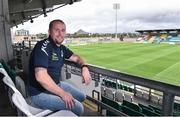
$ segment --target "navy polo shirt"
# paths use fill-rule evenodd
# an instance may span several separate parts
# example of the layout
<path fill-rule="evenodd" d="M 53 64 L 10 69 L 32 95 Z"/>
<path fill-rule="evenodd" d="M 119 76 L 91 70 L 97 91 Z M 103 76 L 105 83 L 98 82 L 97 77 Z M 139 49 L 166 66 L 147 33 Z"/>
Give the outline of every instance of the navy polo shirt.
<path fill-rule="evenodd" d="M 73 52 L 63 45 L 62 45 L 59 47 L 55 44 L 51 38 L 50 37 L 47 39 L 45 39 L 37 43 L 34 48 L 32 52 L 31 53 L 29 63 L 29 81 L 28 79 L 29 86 L 33 87 L 34 88 L 39 91 L 45 91 L 45 89 L 36 81 L 35 74 L 35 68 L 38 67 L 42 67 L 47 69 L 48 73 L 56 84 L 57 84 L 60 82 L 61 78 L 61 69 L 64 63 L 65 58 L 66 59 L 69 59 L 73 53 Z"/>

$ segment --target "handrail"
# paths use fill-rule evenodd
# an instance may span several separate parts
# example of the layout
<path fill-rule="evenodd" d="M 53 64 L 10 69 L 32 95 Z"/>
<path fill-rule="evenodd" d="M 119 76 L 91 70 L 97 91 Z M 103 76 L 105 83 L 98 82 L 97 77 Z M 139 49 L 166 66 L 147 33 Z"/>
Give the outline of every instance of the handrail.
<path fill-rule="evenodd" d="M 143 86 L 163 92 L 163 100 L 162 111 L 162 115 L 168 115 L 166 116 L 173 115 L 173 101 L 175 96 L 180 96 L 180 86 L 170 85 L 172 84 L 165 83 L 158 81 L 156 81 L 144 78 L 137 76 L 132 75 L 113 70 L 109 70 L 105 68 L 100 67 L 93 65 L 88 65 L 90 72 L 93 72 L 101 74 L 124 81 L 138 85 L 139 85 Z M 67 61 L 66 59 L 65 63 L 72 66 L 80 68 L 80 66 L 71 61 Z"/>
<path fill-rule="evenodd" d="M 92 72 L 93 72 L 105 75 L 113 78 L 118 78 L 116 79 L 121 80 L 131 83 L 138 85 L 144 86 L 150 88 L 154 89 L 159 91 L 166 92 L 173 94 L 177 96 L 180 96 L 180 86 L 170 85 L 172 84 L 165 83 L 158 81 L 156 81 L 152 80 L 137 76 L 124 73 L 118 72 L 120 71 L 111 70 L 101 67 L 100 67 L 93 65 L 88 65 L 89 70 Z M 75 66 L 79 68 L 80 68 L 80 66 L 71 61 L 66 60 L 65 63 L 69 65 Z"/>

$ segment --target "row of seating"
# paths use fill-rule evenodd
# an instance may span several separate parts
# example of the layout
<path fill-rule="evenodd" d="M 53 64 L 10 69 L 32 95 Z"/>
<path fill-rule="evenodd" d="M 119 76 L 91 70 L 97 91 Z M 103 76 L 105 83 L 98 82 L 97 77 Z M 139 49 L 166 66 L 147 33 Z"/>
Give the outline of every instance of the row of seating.
<path fill-rule="evenodd" d="M 145 100 L 150 101 L 153 103 L 155 104 L 162 105 L 163 101 L 163 100 L 162 96 L 158 95 L 150 95 L 150 96 L 149 98 L 149 93 L 141 90 L 136 90 L 135 92 L 135 96 Z M 149 99 L 150 97 L 150 100 Z"/>
<path fill-rule="evenodd" d="M 128 93 L 123 91 L 124 90 L 116 90 L 102 86 L 101 87 L 101 95 L 107 97 L 112 100 L 116 101 L 121 102 L 124 100 L 126 100 L 132 102 L 133 100 L 133 94 L 129 93 L 128 95 Z"/>
<path fill-rule="evenodd" d="M 139 97 L 146 100 L 149 100 L 149 96 L 148 92 L 145 92 L 140 90 L 136 90 L 126 85 L 122 84 L 120 84 L 112 80 L 107 79 L 103 79 L 102 86 L 106 87 L 108 87 L 103 90 L 107 89 L 105 90 L 108 90 L 106 92 L 108 92 L 108 94 L 105 94 L 109 98 L 113 97 L 113 98 L 118 100 L 119 101 L 125 100 L 130 101 L 132 102 L 133 98 L 132 96 L 126 95 L 126 93 L 122 93 L 123 92 L 121 91 L 120 91 L 121 93 L 118 93 L 115 91 L 113 91 L 113 95 L 111 97 L 111 93 L 109 93 L 108 88 L 116 89 L 116 90 L 118 89 L 126 91 L 132 93 L 134 93 L 136 97 Z M 163 101 L 163 100 L 162 96 L 151 95 L 150 100 L 152 102 L 159 105 L 162 105 Z M 180 111 L 180 103 L 176 102 L 174 102 L 174 109 Z M 102 94 L 103 92 L 105 93 L 105 91 L 104 91 L 101 89 Z M 116 96 L 117 95 L 119 96 Z"/>
<path fill-rule="evenodd" d="M 134 110 L 129 107 L 125 106 L 127 105 L 120 104 L 117 102 L 109 99 L 109 98 L 102 96 L 101 95 L 102 102 L 120 111 L 124 113 L 129 116 L 146 116 L 144 114 Z M 107 114 L 106 112 L 107 116 L 116 116 L 116 115 L 108 110 L 107 109 Z"/>
<path fill-rule="evenodd" d="M 102 96 L 101 95 L 102 102 L 122 112 L 130 116 L 159 116 L 161 115 L 157 113 L 153 110 L 147 108 L 149 107 L 143 106 L 145 105 L 140 104 L 141 106 L 138 105 L 131 102 L 129 102 L 125 100 L 124 100 L 122 104 L 119 103 L 115 101 L 109 99 L 109 98 Z M 113 116 L 115 115 L 113 113 L 109 113 L 108 111 L 108 115 Z"/>
<path fill-rule="evenodd" d="M 136 104 L 137 103 L 130 102 L 126 100 L 125 101 L 124 99 L 122 103 L 118 103 L 117 101 L 109 99 L 110 98 L 101 95 L 102 102 L 118 110 L 119 110 L 124 113 L 130 116 L 160 116 L 162 113 L 162 109 L 161 109 L 158 107 L 151 105 L 149 105 L 147 106 L 140 103 Z M 174 111 L 173 114 L 173 116 L 180 116 L 180 112 L 178 111 Z M 109 116 L 110 115 L 113 116 L 114 114 L 110 112 Z"/>
<path fill-rule="evenodd" d="M 130 92 L 132 92 L 133 94 L 134 90 L 134 89 L 126 85 L 117 83 L 116 82 L 111 80 L 103 79 L 102 85 L 106 86 L 107 87 L 111 87 L 111 88 L 124 90 Z"/>
<path fill-rule="evenodd" d="M 45 109 L 41 109 L 37 107 L 34 105 L 28 104 L 28 98 L 24 98 L 23 95 L 26 97 L 27 95 L 26 96 L 25 86 L 23 81 L 19 76 L 15 76 L 15 83 L 14 83 L 12 79 L 6 71 L 3 64 L 2 65 L 0 61 L 0 73 L 4 75 L 3 80 L 3 82 L 9 87 L 6 87 L 7 92 L 9 96 L 9 98 L 12 103 L 13 106 L 14 104 L 16 108 L 17 106 L 17 111 L 19 116 L 25 115 L 26 116 L 76 116 L 73 112 L 66 110 L 62 110 L 55 112 L 50 111 L 52 110 Z M 6 66 L 8 66 L 5 62 Z M 6 67 L 9 68 L 11 67 Z M 14 84 L 16 83 L 16 85 Z"/>

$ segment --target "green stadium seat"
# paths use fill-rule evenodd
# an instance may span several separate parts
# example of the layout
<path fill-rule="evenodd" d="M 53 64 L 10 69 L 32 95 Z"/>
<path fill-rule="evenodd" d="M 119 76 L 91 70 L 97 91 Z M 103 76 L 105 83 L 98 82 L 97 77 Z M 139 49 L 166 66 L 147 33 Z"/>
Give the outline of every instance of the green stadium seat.
<path fill-rule="evenodd" d="M 141 112 L 142 110 L 143 109 L 139 106 L 135 104 L 125 100 L 124 99 L 122 105 L 125 106 L 126 106 L 136 111 Z"/>
<path fill-rule="evenodd" d="M 106 87 L 110 87 L 111 83 L 109 80 L 105 80 L 105 85 Z"/>
<path fill-rule="evenodd" d="M 118 84 L 118 88 L 121 89 L 123 89 L 123 85 L 122 84 Z"/>
<path fill-rule="evenodd" d="M 4 69 L 5 69 L 8 74 L 9 74 L 10 69 L 11 69 L 9 65 L 3 60 L 1 58 L 1 64 L 2 64 Z"/>
<path fill-rule="evenodd" d="M 116 109 L 121 111 L 121 105 L 118 104 L 118 102 L 111 100 L 103 96 L 101 96 L 102 102 Z M 107 116 L 117 116 L 115 114 L 107 110 Z"/>
<path fill-rule="evenodd" d="M 124 85 L 123 86 L 123 90 L 128 91 L 128 86 Z"/>
<path fill-rule="evenodd" d="M 174 102 L 174 108 L 175 110 L 179 110 L 180 112 L 180 103 Z"/>
<path fill-rule="evenodd" d="M 113 107 L 118 110 L 119 108 L 119 103 L 115 101 L 109 99 L 103 96 L 101 96 L 102 102 L 112 107 Z"/>
<path fill-rule="evenodd" d="M 111 83 L 111 87 L 115 89 L 116 89 L 116 82 L 112 81 Z"/>
<path fill-rule="evenodd" d="M 142 109 L 145 108 L 149 110 L 154 111 L 154 109 L 152 107 L 146 106 L 142 104 L 138 103 L 138 104 Z"/>
<path fill-rule="evenodd" d="M 160 116 L 160 114 L 146 108 L 142 108 L 142 113 L 148 116 Z"/>
<path fill-rule="evenodd" d="M 153 108 L 156 113 L 161 114 L 162 110 L 160 108 L 150 105 L 148 106 L 152 108 Z"/>
<path fill-rule="evenodd" d="M 179 117 L 180 116 L 180 112 L 179 111 L 177 112 L 173 112 L 173 116 L 175 116 Z"/>
<path fill-rule="evenodd" d="M 15 78 L 17 75 L 15 71 L 16 70 L 11 69 L 9 65 L 3 60 L 2 59 L 0 60 L 2 65 L 3 65 L 3 67 L 11 78 L 12 78 L 13 82 L 15 82 Z"/>
<path fill-rule="evenodd" d="M 132 109 L 131 108 L 124 105 L 122 107 L 122 112 L 130 116 L 145 116 L 143 113 L 136 111 Z"/>
<path fill-rule="evenodd" d="M 16 70 L 11 69 L 9 73 L 10 76 L 15 83 L 15 79 L 17 75 L 15 71 Z"/>
<path fill-rule="evenodd" d="M 133 93 L 134 91 L 134 89 L 130 87 L 128 87 L 128 91 Z"/>
<path fill-rule="evenodd" d="M 0 61 L 0 68 L 3 68 L 3 66 Z"/>

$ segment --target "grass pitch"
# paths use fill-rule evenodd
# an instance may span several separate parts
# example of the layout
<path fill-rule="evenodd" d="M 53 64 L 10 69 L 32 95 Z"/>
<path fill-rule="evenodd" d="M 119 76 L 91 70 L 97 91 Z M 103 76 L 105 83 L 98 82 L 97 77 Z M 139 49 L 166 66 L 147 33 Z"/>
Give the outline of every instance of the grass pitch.
<path fill-rule="evenodd" d="M 139 76 L 146 78 L 151 79 L 176 85 L 180 86 L 180 47 L 179 45 L 157 44 L 150 44 L 128 43 L 106 43 L 104 44 L 93 44 L 77 46 L 70 46 L 71 49 L 76 53 L 80 55 L 90 64 L 94 64 L 100 66 L 102 66 L 108 69 L 115 69 L 125 73 L 131 74 Z"/>

